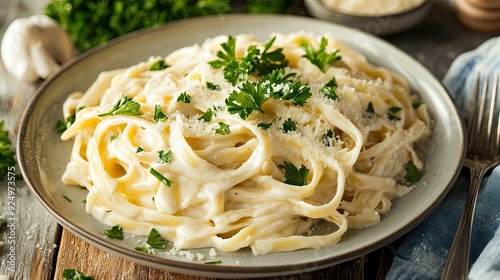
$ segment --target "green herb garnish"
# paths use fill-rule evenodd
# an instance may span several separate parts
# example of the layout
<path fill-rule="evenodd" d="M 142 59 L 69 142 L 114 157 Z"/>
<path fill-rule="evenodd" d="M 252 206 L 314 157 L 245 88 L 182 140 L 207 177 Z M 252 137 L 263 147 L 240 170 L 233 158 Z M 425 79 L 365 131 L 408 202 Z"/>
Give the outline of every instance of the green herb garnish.
<path fill-rule="evenodd" d="M 137 146 L 136 153 L 138 153 L 145 151 L 144 150 L 140 145 L 138 148 Z"/>
<path fill-rule="evenodd" d="M 294 131 L 296 131 L 297 127 L 296 123 L 290 118 L 289 118 L 283 122 L 282 129 L 283 132 L 286 133 Z"/>
<path fill-rule="evenodd" d="M 118 240 L 123 240 L 124 237 L 121 225 L 119 224 L 118 224 L 107 230 L 104 230 L 105 235 L 109 237 L 110 238 Z"/>
<path fill-rule="evenodd" d="M 279 167 L 284 169 L 285 171 L 285 181 L 284 183 L 293 185 L 298 186 L 303 186 L 307 184 L 307 177 L 309 173 L 309 169 L 307 169 L 303 164 L 299 170 L 294 164 L 284 161 L 283 164 L 278 166 Z"/>
<path fill-rule="evenodd" d="M 206 82 L 206 85 L 208 89 L 213 90 L 220 90 L 220 86 L 218 84 L 214 84 L 210 82 Z"/>
<path fill-rule="evenodd" d="M 155 107 L 154 115 L 154 119 L 157 123 L 161 121 L 165 121 L 169 119 L 168 118 L 161 110 L 161 106 L 158 104 L 156 104 Z"/>
<path fill-rule="evenodd" d="M 423 174 L 422 173 L 415 165 L 412 160 L 410 160 L 406 163 L 405 168 L 406 172 L 405 177 L 404 177 L 406 181 L 410 183 L 414 183 L 418 182 L 421 178 Z"/>
<path fill-rule="evenodd" d="M 165 69 L 169 67 L 165 62 L 165 60 L 159 60 L 155 62 L 151 65 L 151 66 L 149 70 L 152 71 L 156 71 Z"/>
<path fill-rule="evenodd" d="M 394 106 L 390 108 L 389 107 L 388 118 L 391 120 L 397 120 L 395 121 L 401 120 L 401 118 L 395 115 L 398 112 L 402 110 L 402 109 L 403 108 Z"/>
<path fill-rule="evenodd" d="M 262 129 L 265 130 L 269 129 L 272 125 L 272 123 L 259 123 L 257 126 Z"/>
<path fill-rule="evenodd" d="M 234 90 L 230 95 L 225 101 L 225 102 L 228 107 L 228 112 L 232 114 L 238 114 L 242 119 L 246 119 L 254 110 L 264 113 L 263 109 L 261 108 L 263 103 L 268 99 L 267 91 L 262 83 L 253 83 L 249 81 L 245 81 L 238 89 L 240 90 Z"/>
<path fill-rule="evenodd" d="M 338 86 L 337 82 L 334 76 L 332 79 L 327 83 L 324 86 L 321 90 L 321 91 L 324 95 L 326 97 L 332 100 L 338 100 L 339 98 L 336 91 Z"/>
<path fill-rule="evenodd" d="M 188 103 L 192 102 L 191 101 L 191 96 L 186 93 L 188 92 L 182 92 L 177 99 L 177 102 Z"/>
<path fill-rule="evenodd" d="M 173 184 L 173 182 L 161 174 L 152 167 L 149 170 L 150 174 L 151 174 L 155 177 L 162 183 L 168 187 L 171 187 Z"/>
<path fill-rule="evenodd" d="M 258 58 L 254 60 L 253 70 L 252 68 L 251 72 L 260 75 L 265 75 L 274 71 L 274 70 L 283 68 L 287 66 L 288 62 L 282 52 L 283 48 L 278 48 L 272 51 L 269 51 L 276 38 L 277 37 L 273 37 L 265 43 L 263 52 Z"/>
<path fill-rule="evenodd" d="M 76 117 L 76 113 L 74 113 L 70 115 L 63 121 L 61 120 L 57 120 L 56 125 L 56 131 L 59 133 L 63 133 L 69 126 L 75 122 Z"/>
<path fill-rule="evenodd" d="M 165 153 L 162 149 L 161 151 L 158 152 L 159 156 L 158 163 L 167 164 L 165 163 L 170 163 L 172 159 L 172 151 L 170 150 Z"/>
<path fill-rule="evenodd" d="M 371 114 L 375 114 L 374 106 L 373 106 L 372 102 L 369 102 L 367 107 L 366 112 L 367 112 Z"/>
<path fill-rule="evenodd" d="M 109 112 L 97 115 L 100 117 L 111 115 L 140 115 L 141 113 L 139 112 L 140 108 L 140 104 L 137 102 L 132 100 L 132 98 L 128 96 L 123 96 L 114 106 Z"/>
<path fill-rule="evenodd" d="M 325 145 L 325 146 L 330 147 L 330 143 L 331 141 L 329 140 L 333 139 L 334 135 L 333 130 L 329 129 L 328 129 L 326 133 L 323 136 L 323 141 Z"/>
<path fill-rule="evenodd" d="M 208 123 L 209 122 L 210 122 L 214 114 L 211 108 L 208 108 L 202 116 L 198 118 L 198 120 L 203 121 Z"/>
<path fill-rule="evenodd" d="M 216 128 L 216 133 L 222 135 L 229 135 L 231 133 L 230 126 L 227 124 L 223 122 L 219 122 L 220 127 L 217 130 Z"/>
<path fill-rule="evenodd" d="M 161 235 L 157 230 L 153 228 L 150 232 L 148 236 L 148 238 L 146 242 L 149 245 L 154 248 L 164 249 L 165 248 L 168 241 L 163 239 Z"/>
<path fill-rule="evenodd" d="M 209 64 L 214 68 L 223 68 L 224 74 L 224 78 L 228 81 L 235 85 L 239 80 L 244 78 L 248 73 L 248 69 L 239 69 L 242 68 L 240 64 L 236 58 L 235 50 L 236 46 L 236 38 L 232 36 L 228 36 L 227 42 L 221 44 L 222 50 L 219 50 L 216 54 L 220 60 L 209 61 Z"/>
<path fill-rule="evenodd" d="M 67 269 L 63 269 L 62 273 L 62 277 L 66 280 L 91 280 L 92 278 L 91 276 L 80 272 L 75 269 L 71 269 L 65 268 Z"/>
<path fill-rule="evenodd" d="M 325 72 L 325 67 L 329 64 L 340 60 L 341 56 L 338 54 L 339 50 L 329 53 L 325 50 L 329 40 L 322 36 L 319 49 L 315 50 L 312 46 L 303 41 L 301 44 L 305 51 L 305 55 L 302 57 L 306 57 L 311 63 L 315 65 L 323 72 Z"/>
<path fill-rule="evenodd" d="M 63 198 L 70 203 L 72 203 L 72 201 L 68 196 L 64 195 L 63 194 Z"/>
<path fill-rule="evenodd" d="M 273 71 L 273 70 L 285 67 L 288 63 L 282 53 L 281 47 L 273 51 L 269 51 L 275 39 L 275 37 L 271 39 L 264 45 L 264 49 L 262 53 L 255 45 L 251 45 L 247 50 L 245 56 L 239 59 L 235 56 L 236 41 L 235 37 L 228 36 L 228 41 L 221 44 L 222 50 L 218 51 L 216 54 L 219 60 L 210 61 L 209 64 L 214 68 L 223 68 L 225 79 L 234 85 L 240 81 L 244 80 L 250 74 L 261 75 L 265 75 Z"/>
<path fill-rule="evenodd" d="M 266 75 L 262 78 L 262 82 L 265 87 L 270 94 L 271 97 L 277 100 L 286 100 L 291 101 L 294 105 L 298 105 L 302 106 L 312 95 L 308 86 L 304 85 L 299 82 L 294 82 L 290 79 L 296 75 L 296 73 L 290 73 L 286 74 L 284 69 L 278 69 Z"/>

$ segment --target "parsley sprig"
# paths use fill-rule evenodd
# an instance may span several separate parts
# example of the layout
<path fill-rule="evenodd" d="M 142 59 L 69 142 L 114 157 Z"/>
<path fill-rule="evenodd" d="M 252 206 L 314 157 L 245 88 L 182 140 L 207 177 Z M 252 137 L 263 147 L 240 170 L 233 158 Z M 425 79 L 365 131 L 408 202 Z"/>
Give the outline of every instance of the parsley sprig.
<path fill-rule="evenodd" d="M 135 101 L 129 96 L 124 95 L 114 106 L 109 112 L 97 115 L 100 117 L 112 115 L 141 115 L 140 110 L 140 105 L 139 103 Z"/>
<path fill-rule="evenodd" d="M 237 58 L 236 55 L 236 38 L 232 36 L 228 36 L 227 42 L 222 43 L 221 46 L 222 50 L 219 50 L 215 55 L 220 59 L 211 61 L 208 63 L 214 68 L 223 68 L 224 78 L 229 82 L 234 85 L 243 80 L 250 74 L 259 75 L 265 75 L 277 69 L 283 68 L 287 66 L 288 62 L 282 52 L 282 48 L 278 48 L 270 52 L 270 50 L 275 40 L 275 36 L 264 45 L 264 50 L 261 52 L 256 45 L 251 45 L 246 51 L 245 57 Z"/>
<path fill-rule="evenodd" d="M 123 234 L 122 227 L 120 224 L 118 224 L 107 230 L 104 230 L 105 235 L 109 237 L 110 238 L 118 240 L 123 240 L 124 236 Z"/>
<path fill-rule="evenodd" d="M 284 161 L 283 164 L 278 166 L 279 167 L 284 169 L 285 171 L 285 183 L 297 186 L 303 186 L 307 184 L 307 177 L 309 173 L 309 169 L 307 168 L 303 165 L 301 165 L 300 169 L 296 167 L 296 166 L 289 162 Z"/>
<path fill-rule="evenodd" d="M 232 114 L 238 114 L 242 119 L 246 119 L 254 110 L 264 113 L 262 106 L 265 101 L 270 97 L 267 90 L 263 83 L 259 82 L 255 83 L 249 81 L 245 81 L 239 88 L 239 90 L 234 90 L 230 95 L 225 101 L 225 103 L 228 107 L 228 112 Z"/>
<path fill-rule="evenodd" d="M 285 69 L 278 69 L 261 78 L 265 85 L 270 88 L 269 89 L 271 97 L 277 100 L 286 100 L 291 101 L 294 105 L 298 105 L 303 106 L 306 102 L 312 95 L 309 87 L 299 82 L 295 82 L 291 79 L 297 74 L 295 73 L 285 73 Z"/>
<path fill-rule="evenodd" d="M 312 95 L 309 87 L 299 82 L 295 82 L 291 79 L 295 76 L 295 73 L 285 73 L 284 69 L 277 69 L 263 77 L 261 81 L 256 82 L 246 81 L 230 94 L 230 96 L 224 101 L 228 107 L 228 112 L 232 114 L 238 114 L 242 119 L 246 119 L 254 110 L 264 113 L 262 106 L 270 97 L 277 100 L 284 100 L 292 102 L 293 104 L 302 106 Z"/>
<path fill-rule="evenodd" d="M 154 248 L 163 249 L 165 248 L 168 241 L 162 238 L 161 234 L 154 228 L 153 227 L 149 234 L 146 243 L 152 247 Z"/>
<path fill-rule="evenodd" d="M 334 51 L 330 53 L 326 51 L 326 47 L 328 43 L 328 39 L 322 36 L 320 44 L 319 49 L 315 50 L 312 46 L 308 44 L 304 41 L 301 44 L 305 51 L 304 57 L 306 57 L 311 63 L 315 65 L 323 72 L 325 72 L 325 67 L 329 64 L 340 60 L 342 58 L 339 54 L 339 50 Z"/>

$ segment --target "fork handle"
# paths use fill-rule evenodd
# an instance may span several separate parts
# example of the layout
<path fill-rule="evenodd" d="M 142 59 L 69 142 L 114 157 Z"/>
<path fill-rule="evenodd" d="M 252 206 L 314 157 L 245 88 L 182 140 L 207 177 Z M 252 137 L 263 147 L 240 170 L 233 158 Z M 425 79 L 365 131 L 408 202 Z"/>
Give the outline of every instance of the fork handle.
<path fill-rule="evenodd" d="M 468 277 L 469 258 L 470 242 L 473 216 L 478 194 L 482 179 L 487 169 L 475 166 L 470 168 L 471 178 L 464 209 L 459 226 L 447 259 L 444 269 L 442 277 L 443 280 L 467 279 Z"/>

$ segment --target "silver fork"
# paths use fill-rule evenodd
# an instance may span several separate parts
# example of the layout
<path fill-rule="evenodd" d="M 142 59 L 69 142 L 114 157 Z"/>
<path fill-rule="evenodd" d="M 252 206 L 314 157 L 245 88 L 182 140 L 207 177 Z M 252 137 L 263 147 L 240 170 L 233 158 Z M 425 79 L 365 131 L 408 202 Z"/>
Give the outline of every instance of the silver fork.
<path fill-rule="evenodd" d="M 444 268 L 442 279 L 467 279 L 468 275 L 470 240 L 474 210 L 480 185 L 483 177 L 486 172 L 500 163 L 500 128 L 499 124 L 500 112 L 499 98 L 497 97 L 499 82 L 499 74 L 495 74 L 491 85 L 489 82 L 489 76 L 485 76 L 481 87 L 480 84 L 480 75 L 477 76 L 473 91 L 466 105 L 465 120 L 466 121 L 468 145 L 466 158 L 463 164 L 470 170 L 471 178 L 464 210 L 461 220 Z"/>

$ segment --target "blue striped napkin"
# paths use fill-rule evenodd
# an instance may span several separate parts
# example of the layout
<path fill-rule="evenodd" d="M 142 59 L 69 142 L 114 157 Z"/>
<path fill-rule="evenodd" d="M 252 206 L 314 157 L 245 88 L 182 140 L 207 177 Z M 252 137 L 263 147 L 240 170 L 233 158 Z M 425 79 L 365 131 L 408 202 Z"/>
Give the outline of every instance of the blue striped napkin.
<path fill-rule="evenodd" d="M 387 280 L 398 279 L 440 279 L 445 263 L 463 211 L 464 203 L 469 182 L 468 172 L 465 170 L 459 177 L 456 183 L 441 205 L 426 219 L 404 237 L 401 244 L 393 244 L 394 261 L 387 276 Z M 500 166 L 487 173 L 483 180 L 476 208 L 471 240 L 470 268 L 469 279 L 500 279 Z M 463 109 L 468 96 L 472 89 L 476 73 L 500 73 L 500 38 L 496 37 L 489 40 L 476 49 L 460 55 L 453 63 L 443 79 L 443 83 L 455 100 L 459 108 Z"/>

